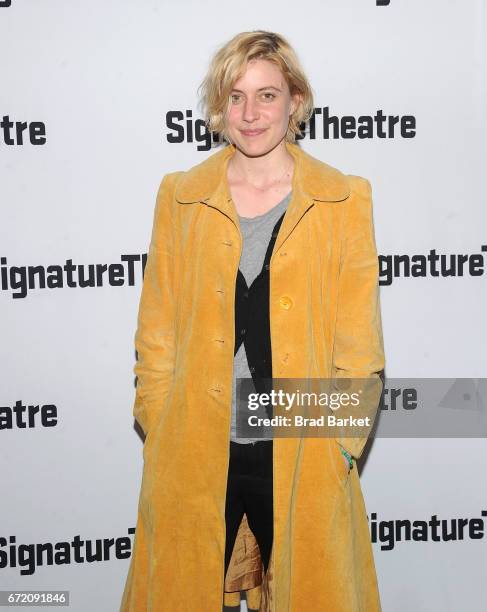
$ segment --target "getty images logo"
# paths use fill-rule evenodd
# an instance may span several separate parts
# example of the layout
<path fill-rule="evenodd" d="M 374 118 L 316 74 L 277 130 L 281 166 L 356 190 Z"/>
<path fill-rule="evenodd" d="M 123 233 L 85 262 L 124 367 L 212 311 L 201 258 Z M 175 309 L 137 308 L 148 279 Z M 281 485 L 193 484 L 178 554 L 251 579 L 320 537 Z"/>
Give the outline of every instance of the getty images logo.
<path fill-rule="evenodd" d="M 11 5 L 11 0 L 0 0 L 0 8 L 3 7 L 10 7 Z"/>

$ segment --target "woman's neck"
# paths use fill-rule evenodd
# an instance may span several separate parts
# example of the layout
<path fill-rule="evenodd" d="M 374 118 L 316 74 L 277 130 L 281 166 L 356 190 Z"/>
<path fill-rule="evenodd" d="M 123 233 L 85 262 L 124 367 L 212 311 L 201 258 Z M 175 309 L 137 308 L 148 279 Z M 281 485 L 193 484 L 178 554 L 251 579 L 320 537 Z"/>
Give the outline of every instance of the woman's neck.
<path fill-rule="evenodd" d="M 242 186 L 246 185 L 255 189 L 264 191 L 268 188 L 271 188 L 281 181 L 292 175 L 293 164 L 294 160 L 287 150 L 284 140 L 281 143 L 267 154 L 257 157 L 249 157 L 237 148 L 229 162 L 227 171 L 229 184 Z"/>

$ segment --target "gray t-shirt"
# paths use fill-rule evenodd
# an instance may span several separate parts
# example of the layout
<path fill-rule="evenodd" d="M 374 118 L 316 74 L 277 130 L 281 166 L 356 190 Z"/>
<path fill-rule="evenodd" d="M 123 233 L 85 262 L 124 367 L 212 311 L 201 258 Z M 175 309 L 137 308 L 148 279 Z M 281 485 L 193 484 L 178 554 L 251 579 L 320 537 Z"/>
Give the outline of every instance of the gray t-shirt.
<path fill-rule="evenodd" d="M 240 227 L 243 241 L 241 257 L 239 267 L 249 287 L 261 271 L 266 253 L 274 227 L 278 220 L 285 211 L 290 201 L 292 192 L 290 192 L 281 202 L 262 215 L 251 218 L 239 216 Z M 236 438 L 236 378 L 251 378 L 244 343 L 242 342 L 234 358 L 233 381 L 231 427 L 230 440 L 239 443 L 249 443 L 270 438 Z"/>

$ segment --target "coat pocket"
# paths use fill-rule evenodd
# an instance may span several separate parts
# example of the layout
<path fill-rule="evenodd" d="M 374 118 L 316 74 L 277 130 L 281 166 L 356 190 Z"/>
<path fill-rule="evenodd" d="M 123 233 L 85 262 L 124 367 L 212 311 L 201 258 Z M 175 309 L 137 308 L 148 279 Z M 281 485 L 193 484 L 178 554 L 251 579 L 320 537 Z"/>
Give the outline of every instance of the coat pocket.
<path fill-rule="evenodd" d="M 342 487 L 345 487 L 349 478 L 351 469 L 347 467 L 344 456 L 341 452 L 340 447 L 335 438 L 328 438 L 329 443 L 330 459 L 332 464 L 332 468 L 334 471 L 338 481 Z"/>
<path fill-rule="evenodd" d="M 153 433 L 153 428 L 150 428 L 146 435 L 145 440 L 143 446 L 143 454 L 144 464 L 148 461 Z"/>

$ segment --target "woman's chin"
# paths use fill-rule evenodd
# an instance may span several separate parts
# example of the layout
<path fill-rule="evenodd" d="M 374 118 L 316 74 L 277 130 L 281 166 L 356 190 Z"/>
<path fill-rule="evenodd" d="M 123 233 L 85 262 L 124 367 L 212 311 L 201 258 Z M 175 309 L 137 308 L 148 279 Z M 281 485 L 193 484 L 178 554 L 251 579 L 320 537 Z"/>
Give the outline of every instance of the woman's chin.
<path fill-rule="evenodd" d="M 244 154 L 249 157 L 259 157 L 265 155 L 274 149 L 278 145 L 280 141 L 273 142 L 266 138 L 259 137 L 254 140 L 249 138 L 245 139 L 240 139 L 235 142 L 236 147 Z"/>

